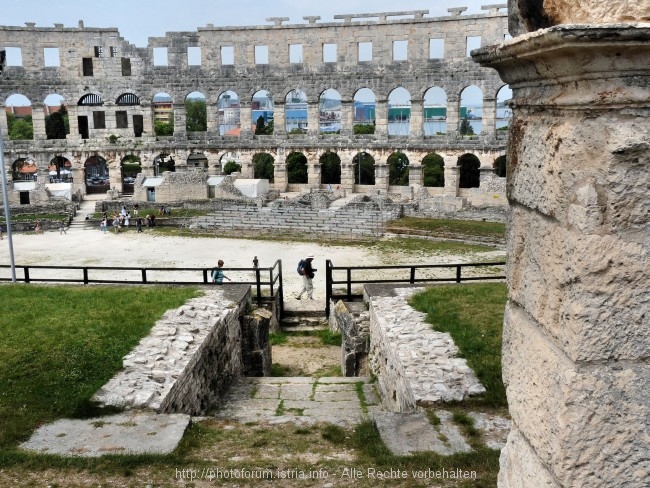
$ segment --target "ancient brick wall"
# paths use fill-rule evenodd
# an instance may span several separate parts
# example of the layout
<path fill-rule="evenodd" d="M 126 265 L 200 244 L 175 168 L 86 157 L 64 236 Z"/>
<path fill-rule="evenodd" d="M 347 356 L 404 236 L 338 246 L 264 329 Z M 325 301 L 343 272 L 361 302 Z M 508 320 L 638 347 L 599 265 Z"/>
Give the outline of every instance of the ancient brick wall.
<path fill-rule="evenodd" d="M 0 48 L 20 49 L 22 66 L 7 66 L 0 80 L 0 109 L 11 94 L 24 94 L 32 103 L 35 135 L 33 141 L 6 141 L 5 162 L 10 166 L 18 157 L 29 157 L 39 165 L 39 174 L 46 174 L 50 160 L 59 155 L 71 161 L 75 188 L 85 194 L 84 167 L 90 157 L 98 155 L 108 162 L 111 188 L 122 189 L 121 159 L 130 154 L 141 158 L 143 174 L 153 175 L 155 157 L 162 153 L 170 154 L 183 166 L 191 154 L 206 156 L 211 173 L 220 167 L 220 159 L 231 152 L 241 155 L 243 176 L 252 177 L 252 155 L 266 151 L 275 158 L 275 189 L 287 189 L 285 158 L 292 150 L 301 151 L 308 158 L 309 188 L 321 185 L 319 157 L 329 149 L 340 154 L 342 165 L 341 186 L 351 191 L 355 187 L 352 158 L 363 151 L 372 155 L 378 165 L 385 164 L 388 156 L 397 150 L 408 155 L 411 165 L 420 166 L 423 156 L 434 151 L 446 157 L 456 157 L 466 152 L 491 155 L 480 163 L 486 168 L 503 153 L 505 141 L 495 133 L 496 94 L 504 84 L 493 70 L 475 65 L 466 53 L 467 37 L 480 37 L 482 46 L 501 41 L 506 33 L 506 14 L 493 5 L 482 15 L 462 15 L 462 9 L 454 9 L 448 17 L 428 18 L 421 11 L 365 16 L 342 16 L 333 22 L 321 22 L 316 18 L 308 18 L 306 23 L 243 27 L 200 27 L 194 32 L 172 32 L 164 37 L 150 38 L 147 47 L 138 48 L 121 38 L 117 28 L 73 27 L 53 26 L 0 27 Z M 472 84 L 483 91 L 483 133 L 472 141 L 458 137 L 461 91 Z M 422 127 L 424 94 L 430 87 L 441 87 L 447 94 L 447 135 L 426 137 Z M 396 86 L 406 88 L 411 96 L 411 130 L 407 136 L 387 135 L 388 95 Z M 50 93 L 63 96 L 70 115 L 70 133 L 66 140 L 45 140 L 44 101 Z M 376 134 L 353 136 L 353 97 L 360 88 L 371 88 L 376 96 Z M 285 96 L 296 88 L 306 93 L 310 123 L 308 134 L 288 135 L 284 128 Z M 273 136 L 252 136 L 251 97 L 259 90 L 267 90 L 274 100 L 275 130 Z M 217 97 L 231 89 L 240 97 L 242 131 L 239 137 L 219 135 Z M 342 99 L 341 134 L 319 134 L 318 103 L 322 91 L 336 88 Z M 153 96 L 161 92 L 169 93 L 174 117 L 174 136 L 157 138 L 153 131 Z M 186 132 L 185 97 L 195 90 L 206 96 L 208 125 L 207 132 Z M 444 56 L 439 59 L 430 55 L 430 40 L 444 41 Z M 359 61 L 359 43 L 372 43 L 372 60 Z M 406 42 L 406 60 L 394 55 L 393 42 Z M 292 45 L 301 45 L 300 62 L 290 62 L 289 50 Z M 336 55 L 332 60 L 324 60 L 323 44 L 335 45 Z M 267 47 L 268 64 L 256 60 L 255 47 Z M 154 50 L 166 49 L 166 64 L 154 64 Z M 58 65 L 47 66 L 46 49 L 58 53 Z M 143 117 L 143 134 L 134 134 L 133 116 Z M 88 139 L 81 139 L 79 117 L 87 117 Z M 200 48 L 200 64 L 192 64 L 187 49 Z M 8 134 L 4 109 L 0 113 L 0 130 Z M 125 104 L 119 98 L 131 93 L 139 103 Z M 233 48 L 232 65 L 222 54 L 224 48 Z M 103 125 L 95 126 L 95 112 L 103 112 Z M 118 111 L 126 114 L 127 127 L 122 127 Z M 387 188 L 387 181 L 379 175 L 378 188 Z M 417 191 L 418 179 L 410 183 Z"/>

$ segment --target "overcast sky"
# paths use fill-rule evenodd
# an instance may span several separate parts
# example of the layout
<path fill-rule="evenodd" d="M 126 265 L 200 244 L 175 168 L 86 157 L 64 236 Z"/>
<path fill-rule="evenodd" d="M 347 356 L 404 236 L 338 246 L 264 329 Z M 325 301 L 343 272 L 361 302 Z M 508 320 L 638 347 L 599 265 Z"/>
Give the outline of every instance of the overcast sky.
<path fill-rule="evenodd" d="M 390 12 L 420 10 L 429 10 L 427 17 L 436 17 L 449 15 L 447 8 L 468 7 L 464 14 L 485 14 L 480 5 L 506 4 L 508 0 L 465 0 L 461 1 L 443 0 L 408 0 L 400 2 L 393 0 L 330 0 L 323 2 L 300 0 L 104 0 L 97 1 L 80 0 L 0 0 L 0 24 L 8 26 L 24 26 L 26 22 L 35 22 L 37 26 L 51 27 L 55 23 L 62 23 L 66 27 L 76 27 L 79 20 L 83 20 L 86 27 L 116 27 L 124 39 L 140 47 L 147 46 L 147 37 L 159 37 L 170 31 L 193 31 L 210 23 L 216 26 L 267 25 L 265 19 L 271 17 L 290 17 L 289 23 L 305 23 L 303 16 L 321 16 L 321 22 L 332 22 L 335 14 Z"/>

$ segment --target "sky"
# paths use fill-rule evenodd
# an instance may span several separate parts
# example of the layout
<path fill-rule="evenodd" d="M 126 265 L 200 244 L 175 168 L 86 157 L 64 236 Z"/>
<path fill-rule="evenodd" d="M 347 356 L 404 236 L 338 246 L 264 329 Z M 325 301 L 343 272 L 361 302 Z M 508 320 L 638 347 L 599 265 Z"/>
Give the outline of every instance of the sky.
<path fill-rule="evenodd" d="M 174 31 L 193 31 L 208 24 L 219 26 L 271 25 L 265 19 L 271 17 L 290 17 L 289 24 L 303 24 L 303 16 L 321 16 L 320 22 L 340 21 L 332 17 L 338 14 L 389 12 L 422 10 L 429 10 L 427 17 L 449 16 L 448 8 L 467 7 L 464 15 L 485 13 L 481 5 L 506 4 L 508 0 L 408 0 L 399 2 L 395 0 L 329 0 L 325 3 L 303 0 L 114 0 L 109 1 L 69 0 L 0 0 L 0 26 L 24 26 L 26 22 L 35 22 L 37 26 L 53 27 L 54 23 L 61 23 L 66 27 L 77 27 L 79 20 L 83 20 L 86 27 L 116 27 L 124 39 L 139 47 L 146 47 L 148 37 L 159 37 Z"/>

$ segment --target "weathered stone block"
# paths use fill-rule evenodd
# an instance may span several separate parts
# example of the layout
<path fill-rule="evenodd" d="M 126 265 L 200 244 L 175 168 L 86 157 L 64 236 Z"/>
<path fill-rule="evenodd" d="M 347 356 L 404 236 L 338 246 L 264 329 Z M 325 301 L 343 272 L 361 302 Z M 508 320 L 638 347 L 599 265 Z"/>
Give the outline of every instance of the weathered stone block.
<path fill-rule="evenodd" d="M 560 488 L 546 467 L 541 463 L 528 443 L 519 430 L 515 428 L 508 434 L 507 447 L 501 451 L 500 462 L 500 468 L 498 480 L 498 486 L 504 488 L 527 488 L 531 487 L 540 488 Z"/>
<path fill-rule="evenodd" d="M 506 384 L 510 411 L 514 423 L 525 435 L 531 446 L 561 486 L 587 486 L 594 487 L 625 486 L 641 486 L 650 476 L 650 459 L 648 452 L 650 437 L 648 420 L 650 413 L 650 369 L 646 363 L 577 364 L 569 360 L 522 309 L 511 303 L 507 306 L 504 324 L 503 375 Z"/>
<path fill-rule="evenodd" d="M 650 286 L 647 273 L 648 248 L 642 244 L 624 241 L 613 235 L 584 234 L 577 229 L 567 229 L 554 220 L 541 218 L 539 214 L 521 207 L 514 207 L 509 228 L 507 274 L 511 300 L 525 309 L 546 331 L 557 345 L 574 361 L 633 360 L 649 357 L 650 353 L 650 329 L 647 325 L 650 314 Z"/>

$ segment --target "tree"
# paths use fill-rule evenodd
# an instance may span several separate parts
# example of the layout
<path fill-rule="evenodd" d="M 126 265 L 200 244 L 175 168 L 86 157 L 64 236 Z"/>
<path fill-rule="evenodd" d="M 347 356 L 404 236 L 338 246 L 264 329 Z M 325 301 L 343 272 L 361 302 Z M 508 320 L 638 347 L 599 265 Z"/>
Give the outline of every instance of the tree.
<path fill-rule="evenodd" d="M 360 153 L 353 158 L 354 170 L 355 184 L 375 185 L 375 176 L 374 159 L 369 153 Z"/>
<path fill-rule="evenodd" d="M 47 139 L 66 139 L 66 130 L 64 116 L 59 112 L 54 112 L 46 118 L 45 123 L 45 127 Z"/>
<path fill-rule="evenodd" d="M 356 124 L 353 126 L 353 130 L 354 134 L 374 134 L 375 130 L 375 124 L 373 120 L 373 124 Z"/>
<path fill-rule="evenodd" d="M 223 172 L 224 174 L 229 175 L 235 172 L 241 172 L 241 165 L 239 164 L 234 161 L 229 161 L 224 165 Z"/>
<path fill-rule="evenodd" d="M 7 114 L 8 130 L 10 140 L 29 140 L 33 139 L 33 125 L 31 116 L 27 116 L 23 118 L 18 118 L 12 114 Z"/>
<path fill-rule="evenodd" d="M 205 100 L 189 99 L 185 100 L 186 116 L 186 128 L 188 132 L 203 132 L 207 130 L 207 113 Z"/>
<path fill-rule="evenodd" d="M 266 125 L 265 125 L 263 116 L 259 116 L 256 123 L 255 135 L 272 135 L 274 130 L 274 126 L 272 120 Z"/>
<path fill-rule="evenodd" d="M 444 187 L 444 159 L 439 155 L 435 153 L 430 153 L 425 156 L 422 161 L 423 167 L 423 183 L 425 187 Z"/>
<path fill-rule="evenodd" d="M 154 120 L 154 131 L 157 136 L 170 136 L 174 134 L 173 113 L 168 121 L 158 120 Z"/>
<path fill-rule="evenodd" d="M 389 185 L 407 186 L 409 182 L 409 161 L 406 155 L 400 152 L 395 152 L 390 155 L 387 161 L 389 168 Z"/>
<path fill-rule="evenodd" d="M 472 127 L 467 117 L 464 117 L 462 121 L 460 127 L 460 132 L 461 136 L 465 136 L 466 135 L 470 136 L 474 135 L 474 132 Z"/>
<path fill-rule="evenodd" d="M 253 164 L 254 178 L 259 179 L 267 179 L 272 184 L 274 180 L 274 159 L 270 154 L 266 153 L 258 153 L 254 155 L 252 160 Z"/>
<path fill-rule="evenodd" d="M 308 183 L 307 159 L 301 152 L 292 152 L 287 158 L 286 163 L 288 183 Z"/>
<path fill-rule="evenodd" d="M 320 157 L 321 170 L 321 180 L 323 184 L 341 184 L 341 162 L 340 158 L 335 152 L 328 151 Z"/>

